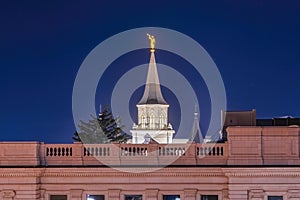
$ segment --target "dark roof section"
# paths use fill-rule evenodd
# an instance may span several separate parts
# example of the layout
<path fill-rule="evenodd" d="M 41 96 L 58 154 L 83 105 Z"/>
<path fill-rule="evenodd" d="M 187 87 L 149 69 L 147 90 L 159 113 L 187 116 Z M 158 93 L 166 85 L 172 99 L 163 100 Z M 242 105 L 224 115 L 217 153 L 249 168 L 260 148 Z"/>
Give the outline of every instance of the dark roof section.
<path fill-rule="evenodd" d="M 253 110 L 245 111 L 222 111 L 222 122 L 223 126 L 227 127 L 230 126 L 256 126 L 256 111 L 254 108 Z"/>
<path fill-rule="evenodd" d="M 294 118 L 289 117 L 285 118 L 281 118 L 265 119 L 257 119 L 256 122 L 257 126 L 291 126 L 295 125 L 296 126 L 300 126 L 300 118 Z"/>

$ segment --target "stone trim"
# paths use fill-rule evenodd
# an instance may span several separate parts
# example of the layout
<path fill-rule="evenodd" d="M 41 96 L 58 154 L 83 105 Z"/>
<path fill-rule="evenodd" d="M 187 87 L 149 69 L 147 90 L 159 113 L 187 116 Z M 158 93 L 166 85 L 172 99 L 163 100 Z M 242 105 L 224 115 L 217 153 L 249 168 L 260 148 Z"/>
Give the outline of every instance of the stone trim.
<path fill-rule="evenodd" d="M 158 196 L 158 194 L 159 190 L 157 189 L 146 189 L 146 193 L 145 191 L 146 195 L 146 199 L 149 200 L 157 200 Z"/>
<path fill-rule="evenodd" d="M 299 177 L 300 175 L 300 167 L 292 168 L 283 168 L 285 167 L 279 168 L 274 168 L 258 167 L 256 168 L 251 169 L 247 168 L 223 168 L 223 172 L 224 172 L 226 176 L 231 177 L 258 177 L 256 176 L 265 177 Z"/>
<path fill-rule="evenodd" d="M 253 169 L 245 168 L 190 168 L 187 171 L 186 168 L 163 168 L 152 172 L 134 173 L 139 169 L 135 168 L 130 168 L 133 173 L 118 171 L 116 169 L 108 168 L 86 168 L 82 169 L 64 168 L 52 168 L 30 169 L 23 168 L 13 169 L 2 169 L 0 172 L 0 178 L 3 177 L 7 178 L 8 177 L 117 177 L 182 177 L 217 177 L 221 176 L 234 177 L 294 177 L 300 177 L 300 167 L 292 168 L 262 168 L 258 167 Z"/>
<path fill-rule="evenodd" d="M 121 190 L 119 189 L 111 189 L 113 190 L 109 190 L 108 193 L 108 199 L 113 200 L 120 200 L 120 194 Z"/>
<path fill-rule="evenodd" d="M 184 189 L 184 199 L 187 200 L 196 200 L 197 190 L 198 189 Z"/>

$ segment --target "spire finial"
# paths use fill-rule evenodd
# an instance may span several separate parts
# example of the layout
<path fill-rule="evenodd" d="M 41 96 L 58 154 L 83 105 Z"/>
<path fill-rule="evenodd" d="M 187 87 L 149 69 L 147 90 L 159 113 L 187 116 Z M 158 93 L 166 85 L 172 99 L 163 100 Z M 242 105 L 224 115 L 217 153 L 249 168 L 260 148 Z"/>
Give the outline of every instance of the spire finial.
<path fill-rule="evenodd" d="M 199 120 L 198 115 L 199 115 L 198 104 L 195 104 L 194 119 L 194 123 L 192 129 L 190 141 L 193 141 L 197 143 L 203 143 L 203 138 L 199 124 Z"/>
<path fill-rule="evenodd" d="M 194 114 L 195 118 L 198 118 L 198 115 L 199 113 L 197 104 L 195 102 L 195 109 Z"/>
<path fill-rule="evenodd" d="M 149 51 L 154 52 L 155 50 L 155 43 L 156 43 L 155 39 L 153 35 L 147 34 L 148 37 L 150 41 L 150 44 L 151 50 Z"/>

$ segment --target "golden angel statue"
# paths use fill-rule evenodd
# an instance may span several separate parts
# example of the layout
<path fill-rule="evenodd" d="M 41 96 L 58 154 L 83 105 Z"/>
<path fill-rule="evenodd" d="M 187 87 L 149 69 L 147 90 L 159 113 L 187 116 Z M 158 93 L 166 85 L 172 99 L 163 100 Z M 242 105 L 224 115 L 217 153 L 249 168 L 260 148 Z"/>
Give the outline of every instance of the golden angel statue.
<path fill-rule="evenodd" d="M 154 52 L 155 44 L 156 41 L 155 40 L 154 36 L 149 34 L 147 34 L 148 37 L 150 41 L 151 52 Z"/>

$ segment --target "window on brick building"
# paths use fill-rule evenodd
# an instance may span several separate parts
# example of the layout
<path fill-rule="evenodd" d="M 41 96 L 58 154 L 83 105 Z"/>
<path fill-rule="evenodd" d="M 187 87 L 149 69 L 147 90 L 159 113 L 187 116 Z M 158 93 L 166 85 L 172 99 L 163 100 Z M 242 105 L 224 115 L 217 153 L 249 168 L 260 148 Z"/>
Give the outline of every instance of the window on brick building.
<path fill-rule="evenodd" d="M 105 196 L 103 195 L 87 195 L 87 200 L 105 200 Z"/>
<path fill-rule="evenodd" d="M 125 195 L 125 200 L 142 200 L 142 195 Z"/>
<path fill-rule="evenodd" d="M 268 200 L 283 200 L 283 196 L 268 196 Z"/>
<path fill-rule="evenodd" d="M 50 200 L 67 200 L 67 195 L 50 195 Z"/>
<path fill-rule="evenodd" d="M 163 195 L 163 200 L 180 200 L 180 195 Z"/>
<path fill-rule="evenodd" d="M 201 195 L 201 200 L 218 200 L 218 195 Z"/>

